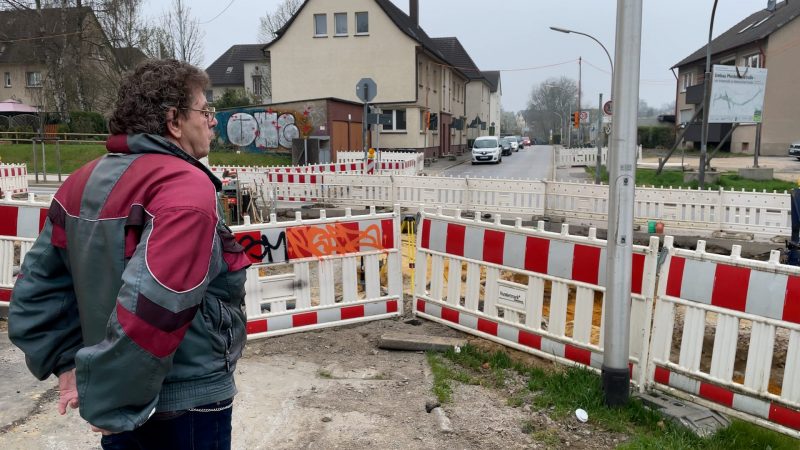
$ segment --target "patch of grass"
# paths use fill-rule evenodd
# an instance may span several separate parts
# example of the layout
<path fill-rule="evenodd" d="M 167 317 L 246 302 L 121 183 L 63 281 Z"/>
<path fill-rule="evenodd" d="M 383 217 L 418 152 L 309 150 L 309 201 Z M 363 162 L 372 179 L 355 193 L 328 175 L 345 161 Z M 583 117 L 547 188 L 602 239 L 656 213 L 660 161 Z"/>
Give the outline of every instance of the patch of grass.
<path fill-rule="evenodd" d="M 452 392 L 451 381 L 455 381 L 467 384 L 478 384 L 478 381 L 465 371 L 457 368 L 449 367 L 445 359 L 441 358 L 436 352 L 428 352 L 427 359 L 434 378 L 433 385 L 433 391 L 440 403 L 448 403 L 452 401 Z"/>
<path fill-rule="evenodd" d="M 720 177 L 719 182 L 715 184 L 707 184 L 705 189 L 712 189 L 739 190 L 744 189 L 748 191 L 754 190 L 759 191 L 765 190 L 769 192 L 776 191 L 780 192 L 798 187 L 794 183 L 776 179 L 760 181 L 742 178 L 734 173 L 723 173 Z M 686 188 L 697 189 L 699 185 L 696 181 L 685 183 L 683 179 L 683 172 L 677 171 L 664 171 L 660 174 L 656 174 L 656 169 L 636 169 L 636 186 L 647 187 L 653 186 L 658 187 Z M 601 169 L 601 179 L 604 183 L 608 183 L 608 172 L 604 165 Z M 586 171 L 594 179 L 595 167 L 587 167 Z"/>
<path fill-rule="evenodd" d="M 291 157 L 287 155 L 261 154 L 245 152 L 238 154 L 231 152 L 216 152 L 212 151 L 209 156 L 210 165 L 251 166 L 268 166 L 287 165 L 291 164 Z M 61 168 L 61 174 L 67 174 L 71 173 L 83 165 L 105 154 L 105 143 L 91 144 L 63 144 L 59 145 Z M 27 164 L 29 172 L 34 172 L 32 144 L 1 144 L 0 149 L 0 158 L 3 163 L 15 164 L 22 163 Z M 57 173 L 58 169 L 57 165 L 59 160 L 55 144 L 46 144 L 45 149 L 45 156 L 47 173 Z M 36 150 L 37 167 L 41 168 L 42 160 L 41 145 L 37 145 Z"/>
<path fill-rule="evenodd" d="M 530 434 L 532 439 L 537 442 L 543 444 L 547 448 L 559 448 L 561 445 L 561 441 L 557 430 L 550 428 L 542 430 L 533 430 L 526 432 Z M 533 426 L 529 424 L 529 428 Z"/>
<path fill-rule="evenodd" d="M 605 406 L 600 376 L 591 370 L 575 367 L 552 370 L 545 370 L 515 362 L 504 352 L 487 353 L 468 345 L 460 353 L 446 352 L 440 357 L 477 373 L 476 377 L 493 377 L 495 371 L 513 370 L 526 377 L 528 390 L 535 394 L 531 396 L 534 407 L 551 410 L 553 418 L 569 420 L 576 409 L 581 408 L 589 412 L 589 423 L 604 429 L 625 434 L 632 437 L 619 448 L 632 449 L 703 449 L 726 450 L 744 448 L 777 450 L 798 448 L 798 440 L 736 419 L 731 426 L 708 438 L 699 438 L 686 429 L 674 424 L 656 412 L 645 407 L 641 401 L 633 397 L 625 407 L 609 408 Z M 557 436 L 546 430 L 535 431 L 531 423 L 521 425 L 526 432 L 536 434 L 533 438 L 548 446 L 557 446 L 559 442 L 552 443 L 547 440 Z M 522 395 L 518 395 L 507 400 L 512 407 L 524 401 Z M 429 355 L 429 361 L 440 367 L 447 367 L 434 355 Z M 474 378 L 467 374 L 466 378 Z"/>
<path fill-rule="evenodd" d="M 321 378 L 330 379 L 334 378 L 332 372 L 324 369 L 321 369 L 317 371 L 317 376 Z"/>

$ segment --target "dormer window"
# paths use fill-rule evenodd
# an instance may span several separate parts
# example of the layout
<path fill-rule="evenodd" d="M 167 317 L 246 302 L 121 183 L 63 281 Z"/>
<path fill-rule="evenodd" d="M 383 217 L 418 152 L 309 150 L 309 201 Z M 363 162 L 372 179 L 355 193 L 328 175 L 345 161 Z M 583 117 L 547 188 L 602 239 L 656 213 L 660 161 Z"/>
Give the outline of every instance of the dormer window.
<path fill-rule="evenodd" d="M 228 66 L 226 69 L 226 74 L 231 74 L 233 70 L 233 66 Z"/>

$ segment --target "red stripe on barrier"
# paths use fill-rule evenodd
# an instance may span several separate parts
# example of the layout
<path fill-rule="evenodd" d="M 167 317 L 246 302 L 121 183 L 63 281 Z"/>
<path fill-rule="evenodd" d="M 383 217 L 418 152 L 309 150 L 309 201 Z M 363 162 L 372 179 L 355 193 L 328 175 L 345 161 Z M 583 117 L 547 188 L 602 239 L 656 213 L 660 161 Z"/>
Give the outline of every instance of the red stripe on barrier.
<path fill-rule="evenodd" d="M 17 224 L 19 208 L 15 206 L 0 206 L 0 235 L 11 236 L 17 236 Z"/>
<path fill-rule="evenodd" d="M 745 312 L 750 273 L 750 268 L 736 267 L 717 263 L 716 268 L 711 301 L 712 305 L 742 312 Z"/>
<path fill-rule="evenodd" d="M 700 382 L 699 395 L 702 397 L 728 407 L 732 407 L 734 394 L 730 391 L 718 386 L 712 384 Z"/>
<path fill-rule="evenodd" d="M 449 223 L 447 227 L 445 252 L 451 254 L 459 256 L 464 256 L 464 244 L 466 227 L 463 225 Z"/>
<path fill-rule="evenodd" d="M 680 297 L 681 295 L 682 279 L 686 260 L 681 257 L 672 257 L 668 274 L 667 281 L 666 295 L 674 297 Z"/>
<path fill-rule="evenodd" d="M 480 331 L 497 337 L 498 328 L 498 324 L 494 322 L 485 319 L 479 318 L 478 319 L 477 327 L 479 332 Z"/>
<path fill-rule="evenodd" d="M 788 321 L 796 323 L 800 323 L 800 276 L 789 276 L 787 282 L 787 287 L 784 302 L 784 306 L 782 320 Z"/>
<path fill-rule="evenodd" d="M 536 349 L 541 350 L 541 336 L 524 331 L 520 330 L 518 334 L 518 340 L 519 344 Z"/>
<path fill-rule="evenodd" d="M 528 237 L 526 242 L 525 257 L 525 269 L 533 272 L 547 274 L 549 248 L 550 240 L 533 237 Z"/>
<path fill-rule="evenodd" d="M 669 386 L 670 373 L 669 370 L 662 367 L 657 366 L 655 367 L 654 382 Z"/>
<path fill-rule="evenodd" d="M 449 321 L 458 324 L 459 322 L 459 312 L 456 310 L 444 307 L 442 307 L 441 312 L 441 319 Z"/>
<path fill-rule="evenodd" d="M 345 320 L 357 318 L 361 318 L 365 316 L 365 310 L 364 305 L 356 305 L 353 306 L 341 308 L 341 320 Z"/>
<path fill-rule="evenodd" d="M 483 247 L 483 261 L 503 265 L 504 244 L 505 232 L 486 229 L 484 232 Z"/>
<path fill-rule="evenodd" d="M 591 351 L 565 344 L 565 357 L 570 360 L 581 363 L 587 366 L 591 364 Z"/>
<path fill-rule="evenodd" d="M 632 269 L 631 288 L 631 292 L 637 294 L 641 294 L 642 292 L 643 275 L 644 269 L 645 255 L 636 253 L 632 254 Z"/>
<path fill-rule="evenodd" d="M 430 231 L 431 223 L 430 219 L 425 219 L 422 223 L 422 233 L 421 244 L 422 248 L 426 249 L 430 249 Z"/>
<path fill-rule="evenodd" d="M 601 249 L 598 247 L 579 245 L 575 244 L 573 252 L 573 256 L 572 279 L 576 281 L 580 281 L 592 284 L 598 284 L 600 260 Z"/>
<path fill-rule="evenodd" d="M 6 302 L 11 300 L 12 289 L 0 289 L 0 301 L 4 301 Z"/>
<path fill-rule="evenodd" d="M 267 332 L 268 330 L 267 319 L 258 320 L 248 321 L 246 325 L 246 334 L 254 334 L 258 333 Z"/>
<path fill-rule="evenodd" d="M 416 308 L 418 312 L 420 312 L 424 313 L 425 311 L 426 302 L 422 299 L 417 299 L 417 301 Z"/>
<path fill-rule="evenodd" d="M 398 312 L 398 302 L 395 300 L 391 300 L 386 303 L 386 312 L 389 313 L 393 313 Z"/>
<path fill-rule="evenodd" d="M 297 314 L 292 316 L 292 327 L 300 327 L 305 326 L 314 325 L 318 323 L 317 312 L 313 311 L 312 312 Z"/>
<path fill-rule="evenodd" d="M 394 248 L 394 235 L 393 231 L 394 219 L 386 219 L 381 221 L 382 237 L 382 243 L 384 249 L 389 249 Z"/>
<path fill-rule="evenodd" d="M 235 233 L 235 238 L 238 243 L 246 248 L 247 250 L 246 254 L 251 263 L 260 263 L 262 260 L 263 245 L 261 243 L 261 231 L 249 231 L 245 232 Z"/>
<path fill-rule="evenodd" d="M 796 430 L 800 430 L 800 412 L 772 403 L 770 403 L 769 420 L 774 422 Z"/>

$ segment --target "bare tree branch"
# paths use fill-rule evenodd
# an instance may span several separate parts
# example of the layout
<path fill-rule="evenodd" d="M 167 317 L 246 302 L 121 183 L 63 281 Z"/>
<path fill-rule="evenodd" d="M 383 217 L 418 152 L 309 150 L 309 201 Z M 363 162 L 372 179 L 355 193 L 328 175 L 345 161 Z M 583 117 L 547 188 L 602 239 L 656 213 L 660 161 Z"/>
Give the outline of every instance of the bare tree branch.
<path fill-rule="evenodd" d="M 266 43 L 270 42 L 277 37 L 277 33 L 291 17 L 292 17 L 302 4 L 302 0 L 283 0 L 273 13 L 267 12 L 266 16 L 260 19 L 261 24 L 259 30 L 258 36 L 259 42 Z"/>

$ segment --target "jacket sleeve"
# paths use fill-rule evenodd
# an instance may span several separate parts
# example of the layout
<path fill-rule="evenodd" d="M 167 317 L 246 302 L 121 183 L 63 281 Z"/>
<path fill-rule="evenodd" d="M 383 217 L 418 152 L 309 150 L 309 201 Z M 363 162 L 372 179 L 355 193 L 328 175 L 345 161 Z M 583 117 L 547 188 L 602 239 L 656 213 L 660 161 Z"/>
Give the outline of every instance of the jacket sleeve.
<path fill-rule="evenodd" d="M 158 211 L 146 224 L 138 244 L 122 275 L 122 286 L 107 325 L 106 338 L 98 344 L 81 349 L 76 356 L 77 377 L 81 414 L 92 425 L 115 432 L 131 430 L 142 425 L 155 410 L 163 381 L 171 368 L 174 352 L 182 341 L 204 297 L 210 278 L 221 270 L 220 247 L 215 230 L 216 218 L 212 203 L 209 208 L 179 207 Z"/>
<path fill-rule="evenodd" d="M 82 345 L 82 337 L 76 298 L 73 288 L 72 278 L 67 266 L 63 250 L 51 244 L 52 224 L 48 218 L 37 240 L 25 257 L 14 287 L 9 308 L 9 339 L 24 352 L 29 370 L 40 380 L 48 378 L 50 374 L 58 375 L 73 368 L 75 355 Z"/>

